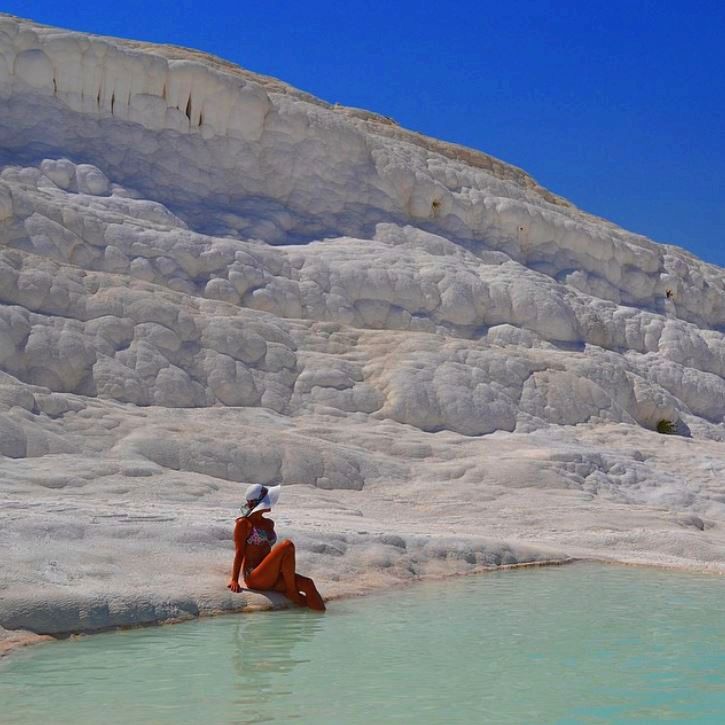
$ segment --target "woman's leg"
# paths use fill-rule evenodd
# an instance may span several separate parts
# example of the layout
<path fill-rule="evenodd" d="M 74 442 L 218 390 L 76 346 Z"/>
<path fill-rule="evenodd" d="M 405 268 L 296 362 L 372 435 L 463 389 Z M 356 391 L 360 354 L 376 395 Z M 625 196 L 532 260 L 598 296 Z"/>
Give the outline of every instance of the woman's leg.
<path fill-rule="evenodd" d="M 303 592 L 306 600 L 307 606 L 314 610 L 323 611 L 326 609 L 324 601 L 315 586 L 313 580 L 307 577 L 297 574 L 295 577 L 296 585 L 299 591 Z"/>
<path fill-rule="evenodd" d="M 300 593 L 296 583 L 295 574 L 296 561 L 294 544 L 289 540 L 285 540 L 274 546 L 270 552 L 256 568 L 245 577 L 245 584 L 252 589 L 282 591 L 292 601 L 301 606 L 306 606 L 306 599 Z"/>

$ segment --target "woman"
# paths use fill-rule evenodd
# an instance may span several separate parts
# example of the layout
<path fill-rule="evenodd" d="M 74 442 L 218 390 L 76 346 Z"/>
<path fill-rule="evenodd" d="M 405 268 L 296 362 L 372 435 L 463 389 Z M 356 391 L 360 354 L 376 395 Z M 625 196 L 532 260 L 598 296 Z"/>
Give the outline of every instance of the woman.
<path fill-rule="evenodd" d="M 236 549 L 230 582 L 227 586 L 232 592 L 240 592 L 239 576 L 242 571 L 247 588 L 261 590 L 272 590 L 282 592 L 296 604 L 320 611 L 325 611 L 324 602 L 311 579 L 295 573 L 295 546 L 289 539 L 278 543 L 273 521 L 262 516 L 264 512 L 269 511 L 279 498 L 280 486 L 269 488 L 256 484 L 248 488 L 246 494 L 246 506 L 241 507 L 243 515 L 235 520 L 234 540 Z"/>

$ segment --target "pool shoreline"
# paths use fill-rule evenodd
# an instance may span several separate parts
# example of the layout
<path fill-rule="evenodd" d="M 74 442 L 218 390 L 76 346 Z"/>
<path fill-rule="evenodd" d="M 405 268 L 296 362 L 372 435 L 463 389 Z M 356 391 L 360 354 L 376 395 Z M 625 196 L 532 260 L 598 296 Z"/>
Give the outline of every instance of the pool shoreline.
<path fill-rule="evenodd" d="M 121 631 L 178 624 L 199 619 L 257 612 L 291 609 L 292 605 L 281 594 L 264 604 L 258 602 L 233 610 L 208 610 L 195 615 L 168 618 L 125 625 L 116 625 L 100 628 L 75 630 L 49 635 L 20 630 L 4 630 L 10 633 L 9 639 L 0 639 L 0 661 L 21 650 L 34 646 L 62 641 L 78 637 L 84 637 L 116 631 Z M 698 567 L 685 567 L 669 564 L 626 561 L 593 556 L 573 556 L 554 559 L 524 562 L 494 566 L 485 566 L 468 571 L 439 575 L 425 575 L 415 579 L 397 582 L 395 588 L 406 589 L 417 584 L 438 582 L 465 577 L 536 568 L 565 566 L 580 563 L 597 563 L 606 565 L 653 569 L 683 573 L 704 574 L 715 576 L 724 576 L 721 572 L 714 571 Z M 326 603 L 366 596 L 385 591 L 386 585 L 370 585 L 364 589 L 343 591 L 326 598 Z"/>
<path fill-rule="evenodd" d="M 180 617 L 173 617 L 149 621 L 98 628 L 74 630 L 52 634 L 40 634 L 27 630 L 3 630 L 0 626 L 0 661 L 21 650 L 40 645 L 58 642 L 77 637 L 84 637 L 111 632 L 178 624 L 199 619 L 263 611 L 291 609 L 293 605 L 282 594 L 272 593 L 273 598 L 268 598 L 267 603 L 256 602 L 233 610 L 213 609 L 203 611 L 198 614 Z M 562 566 L 587 561 L 596 560 L 578 557 L 566 557 L 554 559 L 514 563 L 495 566 L 485 566 L 467 571 L 440 575 L 424 575 L 412 580 L 396 582 L 395 588 L 407 588 L 418 584 L 500 572 L 534 568 Z M 352 589 L 336 593 L 324 599 L 327 602 L 356 598 L 385 591 L 386 585 L 368 585 L 365 589 Z M 9 633 L 9 638 L 2 639 L 3 632 Z M 269 597 L 265 591 L 264 596 Z"/>
<path fill-rule="evenodd" d="M 74 630 L 53 634 L 40 634 L 25 630 L 0 630 L 0 662 L 18 651 L 37 645 L 54 643 L 77 637 L 85 637 L 104 633 L 170 625 L 206 618 L 263 611 L 290 609 L 292 605 L 281 595 L 273 594 L 273 598 L 268 598 L 266 603 L 257 602 L 232 610 L 206 610 L 194 615 L 168 618 L 100 628 Z M 423 583 L 439 582 L 464 577 L 537 568 L 563 566 L 580 563 L 596 563 L 606 565 L 653 569 L 683 573 L 704 574 L 723 576 L 721 572 L 695 567 L 685 567 L 669 564 L 617 560 L 594 556 L 572 556 L 545 560 L 539 560 L 494 566 L 483 566 L 469 571 L 438 575 L 424 575 L 412 580 L 396 582 L 395 588 L 406 588 Z M 382 592 L 387 588 L 383 583 L 360 589 L 337 592 L 324 600 L 328 602 L 350 599 Z"/>

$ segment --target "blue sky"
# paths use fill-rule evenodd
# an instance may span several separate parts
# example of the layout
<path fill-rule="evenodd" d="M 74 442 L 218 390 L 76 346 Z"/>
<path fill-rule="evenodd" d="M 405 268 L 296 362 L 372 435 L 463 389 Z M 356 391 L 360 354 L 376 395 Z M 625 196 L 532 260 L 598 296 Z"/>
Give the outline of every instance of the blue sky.
<path fill-rule="evenodd" d="M 712 1 L 636 0 L 531 0 L 432 2 L 400 0 L 290 1 L 184 2 L 126 0 L 116 3 L 57 0 L 3 1 L 1 9 L 33 20 L 89 32 L 189 46 L 222 56 L 252 70 L 277 77 L 329 101 L 366 108 L 391 116 L 405 127 L 482 150 L 525 169 L 547 187 L 585 209 L 662 242 L 677 244 L 712 262 L 725 266 L 725 3 Z"/>

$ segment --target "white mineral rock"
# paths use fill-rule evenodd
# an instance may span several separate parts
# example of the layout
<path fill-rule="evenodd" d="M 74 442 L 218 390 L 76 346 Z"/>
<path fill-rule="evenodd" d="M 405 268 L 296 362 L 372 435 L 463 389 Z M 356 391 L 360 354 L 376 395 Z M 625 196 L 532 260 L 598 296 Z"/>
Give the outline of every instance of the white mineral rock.
<path fill-rule="evenodd" d="M 231 529 L 244 489 L 249 482 L 284 484 L 277 527 L 298 542 L 300 568 L 317 578 L 326 595 L 502 564 L 580 555 L 725 572 L 725 419 L 725 273 L 678 248 L 659 244 L 580 211 L 514 167 L 478 152 L 420 136 L 372 113 L 333 106 L 278 82 L 197 52 L 62 31 L 0 14 L 0 467 L 1 627 L 53 633 L 186 616 L 267 602 L 263 595 L 232 595 L 224 588 L 232 558 Z M 678 436 L 654 432 L 662 419 L 676 423 Z"/>

